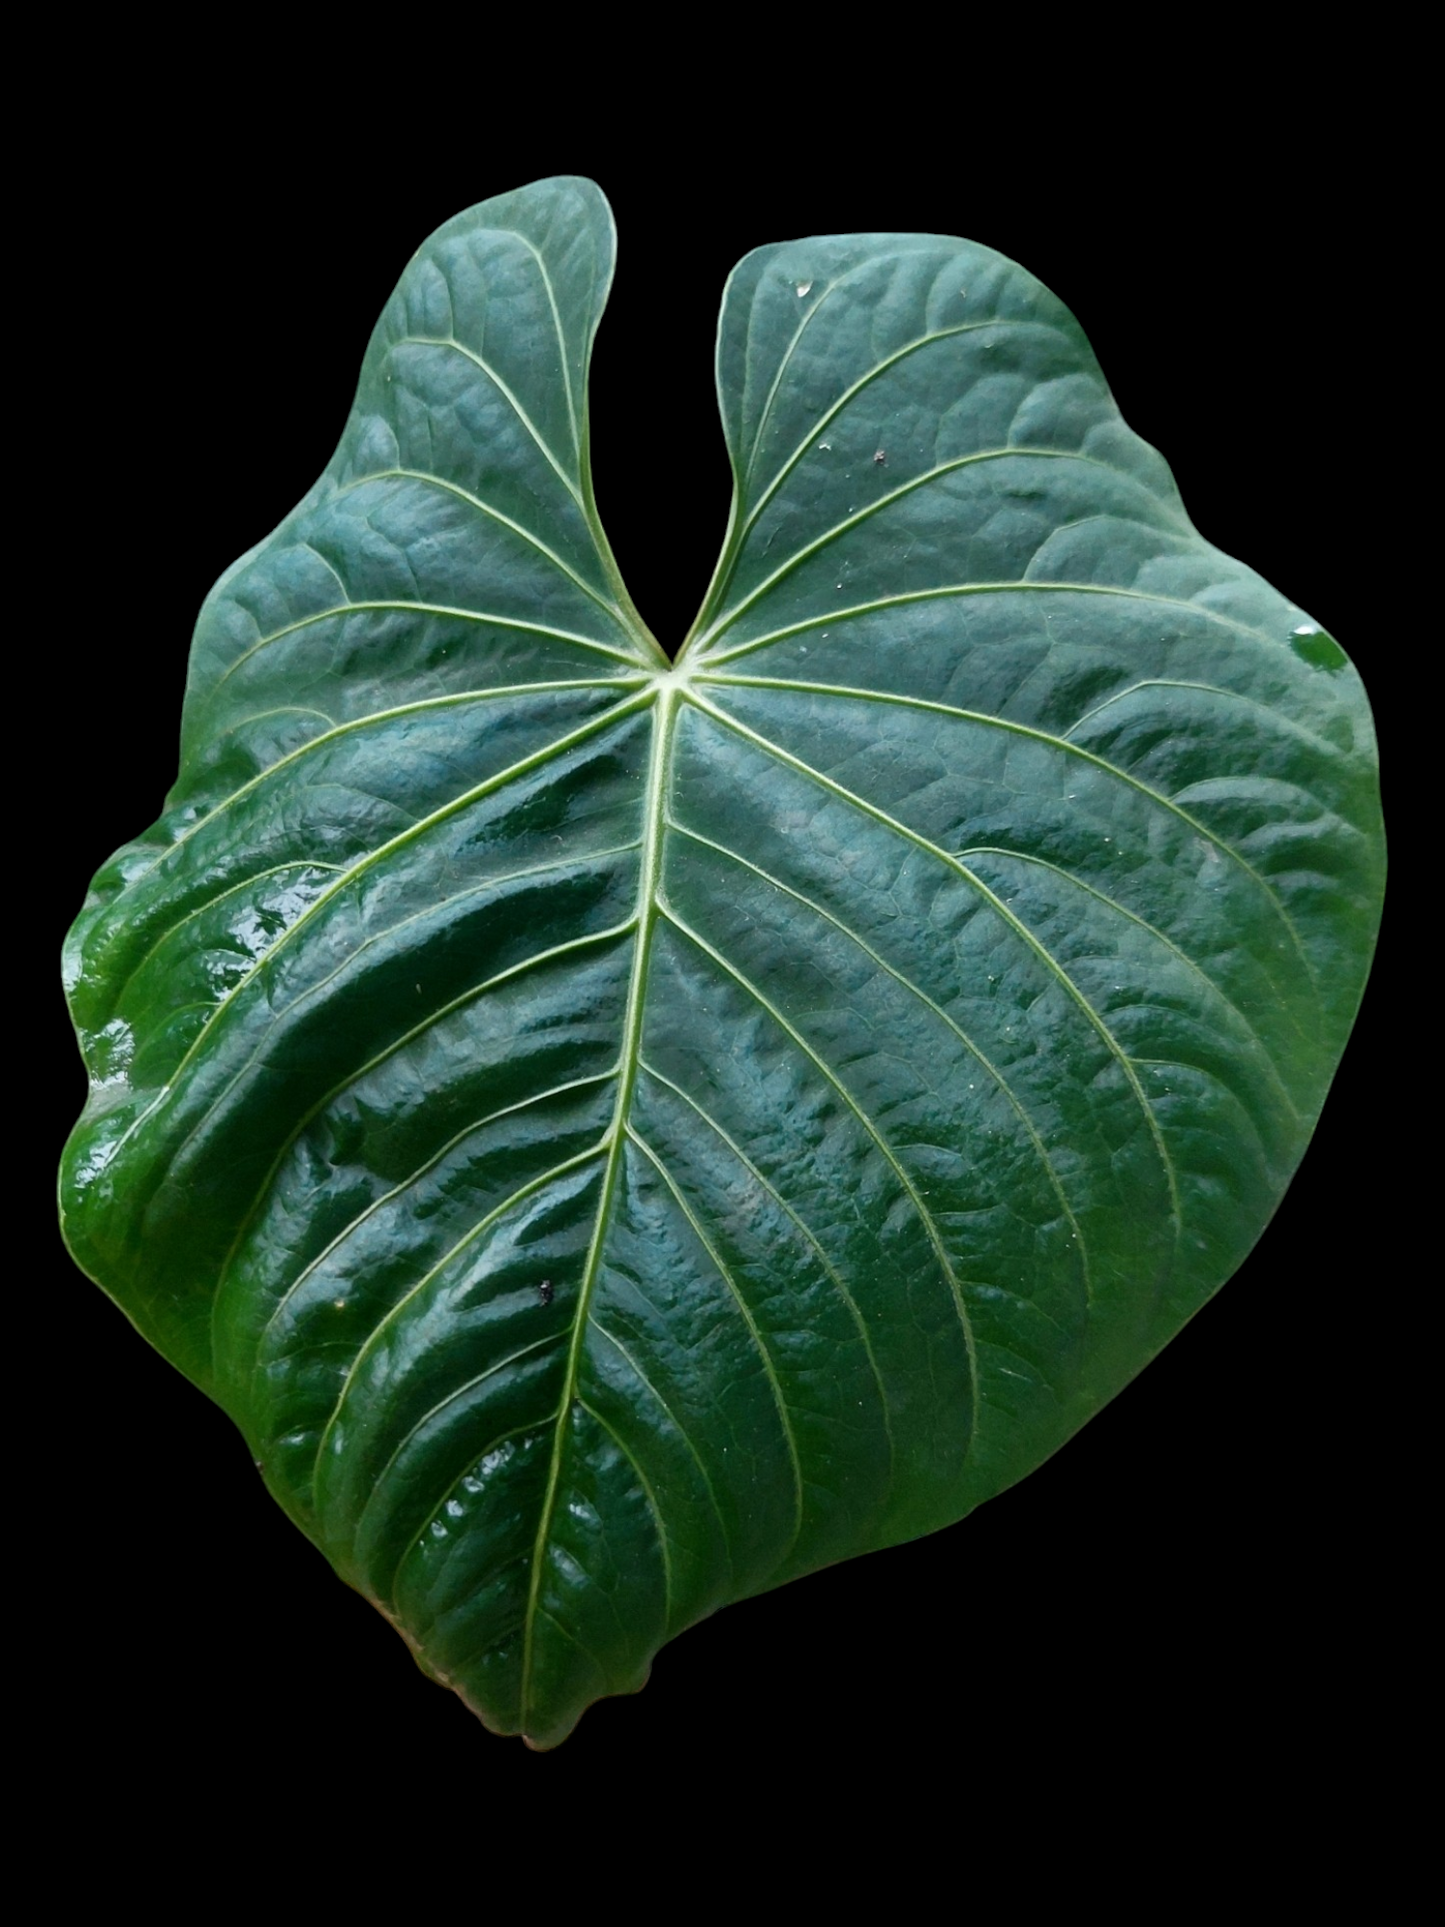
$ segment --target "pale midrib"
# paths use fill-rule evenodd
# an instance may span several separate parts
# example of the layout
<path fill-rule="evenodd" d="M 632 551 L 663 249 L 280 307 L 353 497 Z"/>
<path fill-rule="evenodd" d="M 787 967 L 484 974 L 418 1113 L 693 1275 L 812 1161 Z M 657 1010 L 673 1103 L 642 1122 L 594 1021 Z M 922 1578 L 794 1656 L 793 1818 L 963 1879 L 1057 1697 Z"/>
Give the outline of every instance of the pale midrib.
<path fill-rule="evenodd" d="M 590 1308 L 627 1138 L 626 1125 L 640 1063 L 640 1049 L 649 963 L 658 910 L 666 786 L 673 731 L 676 691 L 661 685 L 654 696 L 653 737 L 643 809 L 643 842 L 639 868 L 635 948 L 624 1016 L 616 1101 L 606 1143 L 606 1156 L 593 1231 L 584 1267 L 554 1433 L 549 1474 L 534 1545 L 525 1618 L 518 1719 L 524 1734 L 528 1729 L 537 1622 L 547 1545 L 555 1512 L 569 1425 L 574 1405 Z"/>
<path fill-rule="evenodd" d="M 621 1059 L 617 1070 L 617 1092 L 612 1119 L 608 1132 L 600 1139 L 593 1143 L 589 1149 L 562 1163 L 532 1182 L 505 1203 L 497 1208 L 497 1212 L 490 1214 L 481 1224 L 472 1227 L 467 1237 L 474 1237 L 487 1227 L 486 1226 L 501 1212 L 511 1207 L 519 1196 L 526 1196 L 533 1190 L 551 1182 L 575 1167 L 605 1155 L 605 1168 L 603 1174 L 597 1212 L 586 1260 L 570 1345 L 568 1349 L 568 1358 L 567 1358 L 567 1370 L 566 1370 L 566 1387 L 555 1420 L 554 1439 L 547 1487 L 531 1566 L 531 1578 L 530 1578 L 530 1589 L 528 1602 L 523 1666 L 522 1666 L 522 1680 L 521 1681 L 521 1714 L 523 1727 L 526 1728 L 531 1687 L 531 1670 L 532 1670 L 532 1658 L 533 1658 L 533 1642 L 534 1642 L 534 1625 L 539 1616 L 548 1618 L 549 1623 L 555 1624 L 555 1618 L 546 1612 L 541 1604 L 541 1575 L 543 1570 L 543 1556 L 554 1517 L 561 1483 L 561 1468 L 568 1448 L 568 1437 L 567 1437 L 567 1426 L 575 1409 L 584 1410 L 611 1435 L 626 1458 L 630 1461 L 655 1518 L 666 1585 L 667 1594 L 669 1599 L 669 1608 L 672 1596 L 672 1579 L 666 1529 L 651 1488 L 638 1462 L 623 1440 L 613 1430 L 612 1426 L 592 1406 L 588 1405 L 578 1390 L 578 1377 L 581 1364 L 584 1342 L 589 1323 L 589 1304 L 602 1264 L 603 1253 L 612 1208 L 627 1143 L 634 1135 L 628 1122 L 637 1080 L 641 1068 L 641 1038 L 647 997 L 647 983 L 655 926 L 659 915 L 670 914 L 662 909 L 659 890 L 662 846 L 666 829 L 663 808 L 669 758 L 678 698 L 672 690 L 659 691 L 655 699 L 656 714 L 654 718 L 654 727 L 644 805 L 644 831 L 641 857 L 639 865 L 639 890 L 638 890 L 638 904 L 634 917 L 628 921 L 635 928 L 635 946 L 623 1020 L 623 1039 L 621 1048 Z M 517 234 L 517 239 L 521 240 L 528 249 L 535 256 L 542 273 L 543 282 L 545 283 L 554 318 L 556 319 L 563 364 L 563 379 L 566 387 L 566 399 L 567 399 L 568 410 L 571 415 L 574 439 L 578 440 L 580 450 L 585 453 L 585 434 L 579 435 L 565 338 L 562 332 L 560 316 L 556 304 L 556 297 L 552 289 L 552 283 L 539 250 L 525 237 Z M 805 763 L 798 763 L 778 746 L 746 729 L 744 733 L 771 753 L 782 755 L 785 761 L 795 762 L 797 766 L 826 786 L 833 788 L 841 796 L 847 796 L 854 803 L 861 804 L 863 808 L 867 809 L 873 815 L 879 816 L 894 828 L 914 837 L 915 841 L 924 841 L 908 830 L 907 827 L 886 816 L 883 812 L 878 811 L 874 806 L 869 805 L 866 800 L 853 795 L 852 792 L 847 791 Z M 473 501 L 484 512 L 507 524 L 515 532 L 538 547 L 602 607 L 609 608 L 609 613 L 621 616 L 624 611 L 612 609 L 597 594 L 596 591 L 588 587 L 585 581 L 557 557 L 550 549 L 545 548 L 520 525 L 499 514 L 491 509 L 485 503 L 481 502 L 476 497 L 466 496 L 465 491 L 453 489 L 454 493 L 464 495 L 466 500 Z M 836 925 L 838 929 L 858 943 L 871 958 L 892 975 L 898 977 L 899 982 L 915 992 L 957 1032 L 957 1027 L 936 1004 L 905 978 L 894 971 L 856 933 L 849 930 L 842 924 L 836 918 L 828 917 L 828 920 Z M 474 354 L 471 359 L 477 362 L 479 367 L 483 368 L 511 402 L 565 483 L 567 479 L 526 415 L 516 401 L 515 397 L 500 383 L 492 370 Z M 726 629 L 738 615 L 779 577 L 797 565 L 810 551 L 803 551 L 798 557 L 796 557 L 765 584 L 760 590 L 754 592 L 754 595 L 743 602 L 714 634 Z M 1046 449 L 1030 450 L 1030 449 L 995 451 L 1001 454 L 1023 454 L 1023 455 L 1064 455 L 1074 459 L 1089 459 L 1073 456 L 1071 451 L 1057 451 L 1057 450 L 1045 450 Z M 439 477 L 413 471 L 390 471 L 395 474 L 412 474 L 416 480 L 430 482 L 442 488 L 452 488 L 452 486 Z M 733 729 L 740 726 L 710 704 L 699 702 L 698 707 Z M 746 526 L 750 526 L 773 491 L 778 487 L 788 470 L 785 468 L 783 474 L 779 474 L 745 526 L 744 533 L 746 532 Z M 625 704 L 609 712 L 606 717 L 599 719 L 599 724 L 617 719 L 620 716 L 636 710 L 636 704 Z M 993 897 L 993 893 L 987 890 L 987 886 L 979 885 L 994 904 L 1011 922 L 1015 921 L 999 900 Z M 649 1151 L 646 1153 L 652 1158 L 667 1183 L 673 1186 L 674 1191 L 676 1192 L 676 1185 L 662 1164 L 657 1158 Z M 812 1234 L 807 1231 L 807 1227 L 803 1225 L 802 1220 L 797 1218 L 789 1206 L 783 1205 L 783 1200 L 773 1193 L 778 1202 L 790 1216 L 792 1217 L 811 1240 Z M 590 648 L 606 650 L 606 645 L 597 642 L 589 642 L 585 638 L 571 637 L 566 639 Z M 877 700 L 876 691 L 834 691 L 836 694 L 850 694 L 870 699 Z M 574 737 L 565 738 L 562 745 L 554 744 L 541 754 L 547 756 L 555 755 L 561 747 L 577 739 Z M 448 346 L 460 349 L 464 354 L 471 354 L 458 342 L 452 340 L 427 345 Z M 501 1361 L 480 1376 L 484 1377 L 514 1361 L 511 1359 Z M 950 859 L 955 867 L 963 869 L 972 881 L 978 882 L 957 858 Z M 895 497 L 885 497 L 883 503 L 872 505 L 869 509 L 864 511 L 865 514 L 876 512 L 876 508 L 886 505 L 888 500 L 895 499 Z M 548 1341 L 538 1341 L 536 1345 L 525 1348 L 517 1357 L 538 1349 Z M 478 1381 L 470 1381 L 467 1386 L 450 1395 L 453 1399 L 462 1395 Z M 795 460 L 806 450 L 807 441 L 799 445 L 797 453 L 787 466 L 790 468 Z M 748 644 L 742 650 L 728 652 L 729 655 L 745 653 L 749 649 L 761 646 L 761 644 Z M 816 1247 L 829 1271 L 832 1272 L 833 1269 L 819 1245 Z M 726 1267 L 718 1266 L 723 1278 L 730 1284 L 732 1281 Z M 683 930 L 695 942 L 699 941 L 693 932 L 686 930 L 686 925 L 678 924 L 680 930 Z M 1097 1019 L 1105 1037 L 1112 1042 L 1111 1033 L 1102 1025 L 1102 1019 Z M 746 864 L 746 859 L 737 857 L 735 852 L 725 851 L 724 854 Z M 1113 766 L 1100 762 L 1100 766 L 1111 771 L 1113 774 L 1121 774 Z M 617 654 L 620 660 L 632 661 L 632 658 L 623 656 L 621 652 L 607 650 L 609 654 Z M 590 491 L 589 491 L 589 503 L 582 505 L 588 514 L 589 523 L 593 518 L 590 511 Z M 910 352 L 924 343 L 912 343 L 902 353 Z M 976 719 L 984 722 L 997 722 L 999 719 L 981 716 Z M 907 1185 L 907 1179 L 899 1166 L 894 1165 L 905 1185 Z M 946 1259 L 944 1260 L 945 1270 L 953 1280 L 953 1272 Z M 1115 1049 L 1124 1063 L 1130 1063 L 1116 1044 Z M 684 1211 L 686 1212 L 690 1221 L 692 1221 L 691 1212 L 688 1211 L 678 1192 L 679 1203 L 683 1205 Z M 1054 966 L 1067 983 L 1071 983 L 1059 965 Z M 718 1128 L 702 1111 L 699 1115 L 702 1116 L 707 1123 L 711 1124 L 716 1131 Z M 998 1080 L 1006 1094 L 1011 1096 L 1007 1085 L 1001 1078 Z M 977 1405 L 977 1388 L 975 1387 L 975 1425 L 978 1417 L 978 1405 Z M 1165 1167 L 1170 1176 L 1172 1189 L 1172 1173 L 1166 1154 Z M 801 897 L 798 892 L 788 891 L 789 894 L 799 898 L 799 901 L 808 902 L 809 900 Z M 471 616 L 465 611 L 446 611 L 448 614 Z M 772 878 L 767 879 L 776 884 L 779 889 L 787 890 L 787 886 L 777 883 L 777 880 Z M 874 370 L 864 380 L 871 380 L 881 370 Z M 831 531 L 824 540 L 831 540 L 838 531 Z M 577 736 L 591 733 L 591 728 L 577 732 Z M 1152 1114 L 1145 1103 L 1145 1113 L 1150 1118 L 1152 1127 Z M 707 1251 L 713 1252 L 705 1237 L 702 1238 Z M 823 916 L 829 916 L 825 911 L 818 910 L 818 906 L 813 905 L 814 910 L 818 910 L 818 913 Z M 576 491 L 569 482 L 566 484 L 575 498 Z M 974 325 L 997 325 L 997 320 Z M 575 1635 L 567 1634 L 565 1627 L 558 1630 L 568 1637 L 575 1637 Z M 756 461 L 758 452 L 756 442 L 752 458 Z M 600 933 L 605 937 L 617 934 L 616 931 Z M 987 1068 L 992 1069 L 980 1055 L 979 1061 Z M 944 338 L 942 336 L 930 336 L 925 338 L 925 344 L 927 340 Z M 369 1347 L 377 1333 L 374 1331 L 367 1343 Z M 325 620 L 324 614 L 307 620 Z M 768 409 L 772 407 L 773 395 L 769 394 Z M 1072 744 L 1059 743 L 1061 747 L 1075 748 Z M 811 314 L 804 320 L 804 328 L 812 318 Z M 768 877 L 765 871 L 757 870 L 758 875 Z M 531 625 L 521 625 L 521 624 L 512 624 L 513 627 L 531 627 Z M 946 852 L 934 851 L 934 853 L 948 857 Z M 489 618 L 471 617 L 473 620 L 488 620 Z M 689 1448 L 697 1458 L 695 1448 L 692 1448 L 689 1441 Z M 932 479 L 932 476 L 921 478 L 921 482 Z M 867 1343 L 866 1331 L 862 1332 L 865 1344 Z M 967 1336 L 967 1322 L 964 1318 L 965 1335 Z M 984 459 L 984 457 L 970 457 L 968 460 Z M 711 847 L 723 850 L 721 845 L 711 845 Z M 1091 761 L 1099 762 L 1100 759 L 1090 756 Z M 948 333 L 963 332 L 963 330 L 950 330 Z M 784 1423 L 786 1428 L 786 1409 L 784 1408 Z M 726 960 L 719 957 L 726 967 L 731 968 L 731 966 L 726 966 Z M 963 466 L 963 463 L 951 464 L 950 466 Z M 947 472 L 946 470 L 940 469 L 935 474 Z M 1026 928 L 1020 924 L 1017 927 L 1022 931 Z M 750 869 L 757 869 L 757 866 L 749 864 Z M 634 1141 L 642 1145 L 642 1140 L 639 1138 Z M 918 483 L 911 483 L 908 487 L 918 486 Z M 934 848 L 926 843 L 922 847 Z M 970 1344 L 970 1359 L 972 1360 L 972 1349 Z M 826 293 L 831 292 L 831 289 L 825 291 L 824 299 L 826 299 Z M 1202 614 L 1210 614 L 1208 611 L 1199 611 Z M 1067 1200 L 1062 1200 L 1067 1210 Z M 1186 821 L 1193 822 L 1193 819 L 1186 817 Z M 746 982 L 746 979 L 739 977 L 739 981 Z M 1197 970 L 1198 967 L 1191 964 L 1191 968 Z M 765 1007 L 771 1009 L 772 1006 L 765 1003 Z M 925 705 L 930 707 L 940 707 L 938 705 Z M 403 1449 L 403 1447 L 397 1447 L 398 1453 Z M 827 621 L 829 618 L 820 618 L 821 621 Z M 644 700 L 653 700 L 650 695 Z M 906 492 L 905 490 L 899 490 L 897 494 Z M 510 776 L 513 772 L 506 772 L 505 775 Z M 594 530 L 600 536 L 600 529 Z M 468 992 L 468 996 L 474 995 L 474 992 Z M 332 1414 L 332 1421 L 335 1419 L 335 1412 Z M 776 392 L 777 381 L 773 384 Z M 227 676 L 231 673 L 230 669 L 226 671 Z M 698 1459 L 698 1464 L 701 1467 L 702 1461 Z M 393 606 L 393 605 L 373 605 L 373 606 Z M 1245 861 L 1242 858 L 1237 858 L 1242 863 Z M 362 478 L 363 481 L 375 478 Z M 329 614 L 346 612 L 327 612 Z M 1001 854 L 1020 854 L 1004 852 Z M 794 338 L 794 345 L 796 345 L 797 337 Z M 1225 850 L 1230 846 L 1222 845 Z M 596 853 L 584 853 L 589 856 Z M 360 1353 L 356 1362 L 360 1362 Z M 721 660 L 729 659 L 726 655 Z M 393 1314 L 398 1307 L 393 1307 Z M 393 1461 L 398 1454 L 393 1454 Z M 721 1524 L 721 1515 L 719 1514 L 719 1522 Z M 540 633 L 559 633 L 559 632 L 545 632 Z M 723 678 L 717 678 L 718 681 L 723 681 Z M 1244 864 L 1245 869 L 1251 866 Z M 1102 464 L 1102 466 L 1111 466 L 1109 464 Z M 962 1032 L 958 1032 L 958 1035 L 962 1037 Z M 697 1229 L 696 1223 L 694 1222 L 694 1229 Z M 233 664 L 232 669 L 239 665 Z M 332 567 L 332 565 L 327 563 L 327 567 Z M 1088 752 L 1078 752 L 1087 755 Z M 1178 812 L 1180 815 L 1184 815 L 1184 812 Z M 707 841 L 707 839 L 699 839 L 700 841 Z M 1085 1007 L 1091 1009 L 1091 1007 L 1086 1004 Z M 594 1080 L 579 1080 L 589 1082 Z M 725 1140 L 731 1145 L 731 1140 Z M 1058 741 L 1059 739 L 1049 739 L 1049 740 Z M 813 1053 L 809 1051 L 810 1056 L 813 1056 Z M 535 1100 L 526 1100 L 529 1103 Z M 1232 693 L 1232 692 L 1219 692 L 1219 693 Z M 1136 787 L 1143 787 L 1142 785 L 1136 785 Z M 1071 881 L 1077 881 L 1077 879 L 1070 879 Z M 325 562 L 325 557 L 320 557 Z M 621 588 L 620 582 L 618 584 L 619 589 Z M 885 1413 L 886 1413 L 886 1401 L 885 1401 Z M 796 1453 L 795 1453 L 795 1465 L 796 1465 Z M 334 568 L 332 569 L 333 574 L 335 573 Z M 339 576 L 337 577 L 338 582 L 340 581 Z M 748 1166 L 749 1169 L 752 1169 L 751 1165 Z M 1176 1223 L 1177 1223 L 1177 1213 L 1176 1213 Z"/>

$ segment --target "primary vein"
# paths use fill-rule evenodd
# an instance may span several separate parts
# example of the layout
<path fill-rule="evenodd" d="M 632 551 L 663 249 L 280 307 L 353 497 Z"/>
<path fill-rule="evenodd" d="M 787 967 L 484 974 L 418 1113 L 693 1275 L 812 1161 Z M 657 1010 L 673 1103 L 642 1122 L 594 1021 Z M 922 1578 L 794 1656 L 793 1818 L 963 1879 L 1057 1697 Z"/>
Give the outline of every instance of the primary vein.
<path fill-rule="evenodd" d="M 593 1232 L 583 1270 L 545 1491 L 533 1552 L 525 1622 L 520 1694 L 521 1724 L 526 1731 L 531 1689 L 543 1566 L 557 1500 L 568 1427 L 575 1398 L 592 1293 L 601 1263 L 603 1246 L 623 1154 L 625 1129 L 638 1067 L 648 968 L 657 912 L 666 783 L 671 746 L 675 692 L 660 685 L 653 700 L 653 731 L 643 811 L 643 845 L 639 868 L 635 945 L 624 1016 L 617 1090 Z"/>

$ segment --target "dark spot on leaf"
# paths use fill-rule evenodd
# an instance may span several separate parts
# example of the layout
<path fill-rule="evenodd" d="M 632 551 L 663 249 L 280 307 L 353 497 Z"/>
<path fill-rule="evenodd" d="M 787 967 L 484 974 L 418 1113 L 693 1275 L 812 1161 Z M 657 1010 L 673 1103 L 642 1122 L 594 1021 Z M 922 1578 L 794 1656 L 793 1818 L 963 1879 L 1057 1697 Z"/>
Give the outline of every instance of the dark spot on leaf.
<path fill-rule="evenodd" d="M 543 1279 L 538 1286 L 538 1295 L 543 1305 L 547 1305 L 552 1302 L 554 1295 L 554 1288 L 550 1279 Z"/>

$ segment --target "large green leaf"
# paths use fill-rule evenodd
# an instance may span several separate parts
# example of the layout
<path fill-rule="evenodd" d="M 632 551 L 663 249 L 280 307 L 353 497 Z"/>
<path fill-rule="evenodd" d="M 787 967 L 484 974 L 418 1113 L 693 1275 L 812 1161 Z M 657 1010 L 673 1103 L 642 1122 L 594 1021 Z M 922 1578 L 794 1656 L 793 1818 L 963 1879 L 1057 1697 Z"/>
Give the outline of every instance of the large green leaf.
<path fill-rule="evenodd" d="M 66 977 L 94 1088 L 65 1160 L 65 1226 L 73 1252 L 151 1340 L 235 1417 L 290 1515 L 491 1727 L 555 1744 L 593 1698 L 639 1685 L 659 1644 L 726 1601 L 950 1522 L 1039 1463 L 1174 1334 L 1249 1251 L 1300 1159 L 1359 1000 L 1377 919 L 1383 858 L 1368 707 L 1341 649 L 1300 611 L 1192 531 L 1163 461 L 1122 424 L 1078 325 L 1030 275 L 987 249 L 940 236 L 847 235 L 759 249 L 728 283 L 717 376 L 737 495 L 715 583 L 675 667 L 638 621 L 592 506 L 585 417 L 589 351 L 612 271 L 611 217 L 591 183 L 563 178 L 487 202 L 444 226 L 413 259 L 373 339 L 343 443 L 312 494 L 212 590 L 194 637 L 180 778 L 161 822 L 103 869 L 69 943 Z"/>

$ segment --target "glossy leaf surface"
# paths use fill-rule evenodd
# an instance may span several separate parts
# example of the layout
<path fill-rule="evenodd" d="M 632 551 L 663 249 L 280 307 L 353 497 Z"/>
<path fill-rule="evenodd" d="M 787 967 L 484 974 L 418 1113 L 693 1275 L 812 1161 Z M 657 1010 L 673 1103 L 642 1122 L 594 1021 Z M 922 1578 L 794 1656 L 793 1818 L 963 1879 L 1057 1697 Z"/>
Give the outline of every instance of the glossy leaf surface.
<path fill-rule="evenodd" d="M 950 1522 L 1033 1467 L 1150 1358 L 1249 1251 L 1303 1151 L 1360 996 L 1378 912 L 1382 859 L 1369 710 L 1344 654 L 1304 614 L 1192 531 L 1164 463 L 1122 424 L 1077 324 L 1029 274 L 988 250 L 945 237 L 873 235 L 799 241 L 748 255 L 726 290 L 717 377 L 737 500 L 713 589 L 676 667 L 646 633 L 621 585 L 592 505 L 585 418 L 589 351 L 612 271 L 611 217 L 590 183 L 561 179 L 498 198 L 451 221 L 413 259 L 374 337 L 343 443 L 315 491 L 208 598 L 194 639 L 180 778 L 162 822 L 104 869 L 70 940 L 66 976 L 94 1090 L 65 1160 L 65 1229 L 76 1256 L 157 1346 L 234 1415 L 290 1515 L 492 1727 L 554 1744 L 592 1698 L 637 1686 L 661 1642 L 728 1600 Z"/>

